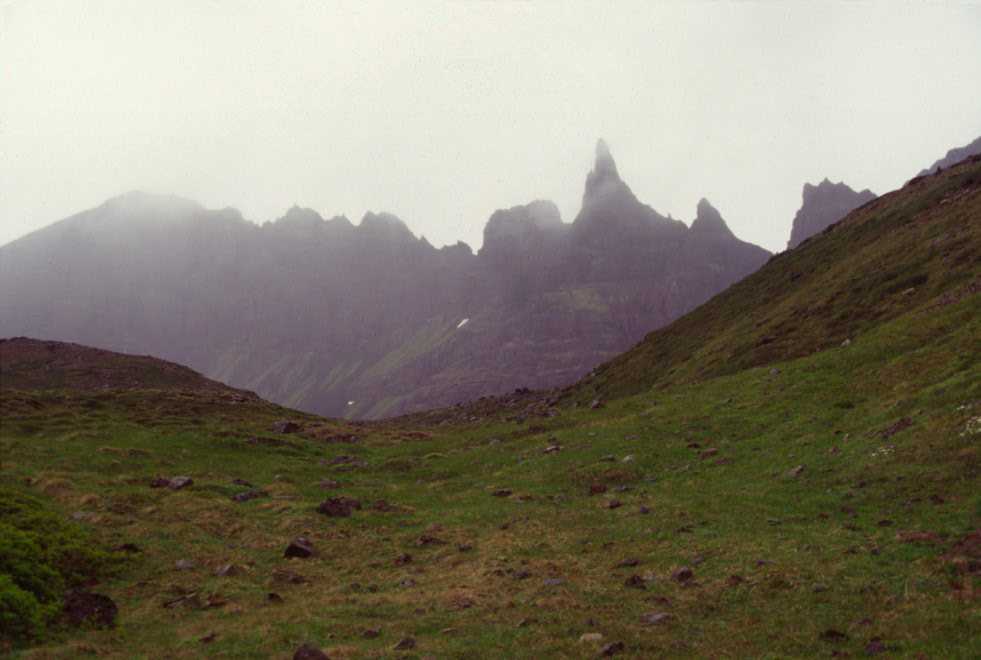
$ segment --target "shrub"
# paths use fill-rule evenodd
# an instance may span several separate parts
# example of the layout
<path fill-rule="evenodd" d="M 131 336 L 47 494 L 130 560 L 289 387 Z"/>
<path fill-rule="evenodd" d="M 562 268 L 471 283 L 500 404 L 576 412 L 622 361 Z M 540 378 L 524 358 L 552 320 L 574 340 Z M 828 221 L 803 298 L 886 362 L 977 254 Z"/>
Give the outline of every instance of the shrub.
<path fill-rule="evenodd" d="M 41 608 L 36 598 L 30 593 L 22 589 L 7 575 L 0 574 L 0 640 L 16 641 L 33 639 L 41 635 L 44 627 L 42 617 Z"/>

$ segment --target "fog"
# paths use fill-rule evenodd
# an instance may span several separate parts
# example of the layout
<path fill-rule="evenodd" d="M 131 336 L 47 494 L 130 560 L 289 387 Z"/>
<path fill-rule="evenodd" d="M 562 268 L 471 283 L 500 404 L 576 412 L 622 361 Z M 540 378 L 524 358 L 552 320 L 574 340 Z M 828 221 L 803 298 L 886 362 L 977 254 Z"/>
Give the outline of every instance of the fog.
<path fill-rule="evenodd" d="M 981 5 L 961 3 L 547 3 L 97 2 L 0 2 L 0 244 L 131 189 L 180 194 L 213 207 L 235 206 L 254 222 L 274 219 L 294 203 L 358 220 L 366 210 L 391 211 L 437 246 L 462 240 L 479 248 L 483 226 L 492 211 L 541 198 L 555 200 L 567 222 L 576 215 L 597 137 L 608 140 L 622 176 L 640 198 L 661 212 L 690 222 L 699 198 L 708 197 L 740 237 L 776 251 L 786 244 L 803 183 L 827 177 L 881 193 L 894 188 L 947 152 L 981 135 Z"/>

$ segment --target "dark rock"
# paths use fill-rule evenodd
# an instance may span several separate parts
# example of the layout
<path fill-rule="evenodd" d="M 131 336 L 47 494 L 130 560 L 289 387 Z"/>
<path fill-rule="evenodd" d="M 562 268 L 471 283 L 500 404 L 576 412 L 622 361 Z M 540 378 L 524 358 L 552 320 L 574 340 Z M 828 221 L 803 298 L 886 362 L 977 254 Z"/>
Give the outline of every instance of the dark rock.
<path fill-rule="evenodd" d="M 284 602 L 283 598 L 277 593 L 273 592 L 269 592 L 266 597 L 266 601 L 271 604 L 277 604 L 275 605 L 281 604 Z"/>
<path fill-rule="evenodd" d="M 203 644 L 209 644 L 217 639 L 217 632 L 211 632 L 199 638 L 199 642 Z"/>
<path fill-rule="evenodd" d="M 406 637 L 401 639 L 398 643 L 394 645 L 393 650 L 401 651 L 404 650 L 410 650 L 416 648 L 416 640 L 411 637 Z"/>
<path fill-rule="evenodd" d="M 373 639 L 378 638 L 381 634 L 380 628 L 367 628 L 362 633 L 362 637 L 365 639 Z"/>
<path fill-rule="evenodd" d="M 175 490 L 179 490 L 191 485 L 193 485 L 193 479 L 189 477 L 185 476 L 177 476 L 170 479 L 168 484 L 168 488 Z"/>
<path fill-rule="evenodd" d="M 591 496 L 606 493 L 607 491 L 607 485 L 600 483 L 592 483 L 589 488 L 589 495 Z"/>
<path fill-rule="evenodd" d="M 602 657 L 610 657 L 622 653 L 625 649 L 624 643 L 619 641 L 609 643 L 603 646 L 599 654 Z"/>
<path fill-rule="evenodd" d="M 319 482 L 318 486 L 323 489 L 333 490 L 342 487 L 339 481 L 328 479 L 326 479 Z"/>
<path fill-rule="evenodd" d="M 885 653 L 888 649 L 887 647 L 880 638 L 872 638 L 865 647 L 865 653 L 869 656 Z"/>
<path fill-rule="evenodd" d="M 295 433 L 301 429 L 300 425 L 292 421 L 286 420 L 280 420 L 273 423 L 269 429 L 273 432 L 286 434 Z"/>
<path fill-rule="evenodd" d="M 322 502 L 318 507 L 317 511 L 322 514 L 329 517 L 350 517 L 353 511 L 361 509 L 361 502 L 355 499 L 346 497 L 337 497 L 335 498 L 330 498 Z"/>
<path fill-rule="evenodd" d="M 439 538 L 432 535 L 426 534 L 422 534 L 416 541 L 416 546 L 423 547 L 435 545 L 442 545 L 446 543 L 445 541 Z"/>
<path fill-rule="evenodd" d="M 306 643 L 297 648 L 293 656 L 293 660 L 329 660 L 328 656 L 318 647 L 308 643 Z"/>
<path fill-rule="evenodd" d="M 664 612 L 650 612 L 641 616 L 641 622 L 648 625 L 654 625 L 662 623 L 670 619 L 671 615 Z"/>
<path fill-rule="evenodd" d="M 616 509 L 622 507 L 622 502 L 616 499 L 613 499 L 606 502 L 604 506 L 608 509 Z"/>
<path fill-rule="evenodd" d="M 835 629 L 827 629 L 819 635 L 820 639 L 827 642 L 836 643 L 845 642 L 849 637 L 844 633 Z"/>
<path fill-rule="evenodd" d="M 912 425 L 911 418 L 903 417 L 880 432 L 880 436 L 884 439 L 887 439 Z"/>
<path fill-rule="evenodd" d="M 399 566 L 403 566 L 412 563 L 413 559 L 410 554 L 400 554 L 394 561 L 394 565 Z"/>
<path fill-rule="evenodd" d="M 868 190 L 857 192 L 844 183 L 833 183 L 826 178 L 816 186 L 805 182 L 802 194 L 802 205 L 794 218 L 788 246 L 788 250 L 794 248 L 808 238 L 823 231 L 840 220 L 854 209 L 876 198 L 875 194 Z"/>
<path fill-rule="evenodd" d="M 508 497 L 512 495 L 512 491 L 509 489 L 497 489 L 491 493 L 492 496 L 501 498 Z"/>
<path fill-rule="evenodd" d="M 284 557 L 291 558 L 309 558 L 315 553 L 312 543 L 305 537 L 297 537 L 288 545 L 284 552 Z"/>
<path fill-rule="evenodd" d="M 635 558 L 628 558 L 630 559 L 625 559 L 620 562 L 616 564 L 615 568 L 635 567 L 639 565 L 640 561 Z"/>
<path fill-rule="evenodd" d="M 114 627 L 118 609 L 114 601 L 105 595 L 79 590 L 68 592 L 65 598 L 63 608 L 64 615 L 70 625 L 79 626 L 84 624 L 102 628 L 109 628 Z"/>
<path fill-rule="evenodd" d="M 674 580 L 680 583 L 686 583 L 694 578 L 693 571 L 689 567 L 683 566 L 674 571 L 671 576 Z"/>
<path fill-rule="evenodd" d="M 733 587 L 737 586 L 741 584 L 745 581 L 743 577 L 737 574 L 733 574 L 728 577 L 726 582 L 728 586 Z"/>
<path fill-rule="evenodd" d="M 305 577 L 287 569 L 277 569 L 273 571 L 272 576 L 274 582 L 282 584 L 295 584 L 293 585 L 303 584 L 308 581 Z"/>
<path fill-rule="evenodd" d="M 241 503 L 267 496 L 265 491 L 258 489 L 251 489 L 246 491 L 235 494 L 231 498 L 233 501 Z"/>
<path fill-rule="evenodd" d="M 522 580 L 530 578 L 533 574 L 529 571 L 524 569 L 519 570 L 514 572 L 512 577 L 517 580 Z"/>
<path fill-rule="evenodd" d="M 135 544 L 131 543 L 124 543 L 113 547 L 111 550 L 115 552 L 122 552 L 131 554 L 140 553 L 141 549 Z"/>
<path fill-rule="evenodd" d="M 245 480 L 237 478 L 231 481 L 232 484 L 248 488 L 253 488 L 254 486 L 253 484 Z"/>
<path fill-rule="evenodd" d="M 631 588 L 646 589 L 646 583 L 643 578 L 639 575 L 634 574 L 625 579 L 624 586 Z"/>
<path fill-rule="evenodd" d="M 704 460 L 718 454 L 718 448 L 708 448 L 700 453 L 700 459 Z"/>
<path fill-rule="evenodd" d="M 234 564 L 224 564 L 215 569 L 214 575 L 218 577 L 229 577 L 234 576 L 240 573 L 240 569 Z"/>

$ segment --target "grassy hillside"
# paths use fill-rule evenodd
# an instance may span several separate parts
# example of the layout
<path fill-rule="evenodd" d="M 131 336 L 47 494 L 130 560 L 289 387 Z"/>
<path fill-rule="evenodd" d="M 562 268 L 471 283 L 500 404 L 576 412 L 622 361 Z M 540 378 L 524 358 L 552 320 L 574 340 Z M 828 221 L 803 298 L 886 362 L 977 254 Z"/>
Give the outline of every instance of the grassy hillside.
<path fill-rule="evenodd" d="M 574 389 L 580 398 L 633 394 L 655 385 L 662 387 L 734 373 L 750 367 L 807 355 L 836 346 L 887 320 L 976 293 L 981 287 L 981 159 L 973 158 L 936 176 L 922 177 L 861 207 L 817 237 L 813 237 L 795 249 L 773 256 L 764 267 L 676 322 L 654 332 L 632 350 L 597 369 L 594 377 Z"/>
<path fill-rule="evenodd" d="M 8 642 L 7 651 L 20 658 L 290 657 L 303 642 L 321 648 L 331 657 L 758 657 L 861 656 L 971 658 L 981 655 L 981 490 L 979 486 L 981 427 L 981 299 L 978 295 L 978 169 L 976 163 L 917 183 L 858 211 L 833 230 L 774 260 L 764 270 L 606 367 L 574 396 L 605 400 L 596 408 L 523 394 L 383 423 L 349 424 L 300 415 L 258 400 L 240 402 L 219 392 L 133 388 L 113 392 L 3 387 L 0 399 L 0 489 L 36 498 L 90 535 L 93 548 L 131 547 L 125 559 L 88 587 L 118 604 L 117 626 L 106 630 L 52 623 L 39 640 Z M 327 498 L 355 498 L 362 504 L 345 518 L 316 511 Z M 309 539 L 316 553 L 310 558 L 284 558 L 285 547 L 299 535 Z M 155 477 L 191 476 L 184 489 L 150 488 Z M 296 419 L 298 432 L 274 433 L 273 423 Z M 253 489 L 262 492 L 252 500 L 232 499 Z M 850 235 L 859 259 L 839 240 Z"/>

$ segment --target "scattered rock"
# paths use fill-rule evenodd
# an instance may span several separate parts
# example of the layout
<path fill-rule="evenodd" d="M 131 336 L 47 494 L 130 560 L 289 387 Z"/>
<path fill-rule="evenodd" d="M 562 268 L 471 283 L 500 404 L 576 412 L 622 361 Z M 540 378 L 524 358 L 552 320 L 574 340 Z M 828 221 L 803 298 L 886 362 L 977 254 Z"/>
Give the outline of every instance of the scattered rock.
<path fill-rule="evenodd" d="M 896 534 L 896 540 L 900 542 L 909 543 L 939 543 L 941 540 L 937 534 L 930 532 L 908 530 L 901 531 Z"/>
<path fill-rule="evenodd" d="M 888 649 L 886 645 L 882 642 L 881 638 L 876 637 L 871 639 L 865 647 L 865 653 L 870 656 L 880 654 L 886 652 Z"/>
<path fill-rule="evenodd" d="M 652 510 L 647 506 L 643 505 L 639 507 L 638 512 L 641 514 L 645 515 L 649 514 Z"/>
<path fill-rule="evenodd" d="M 591 496 L 601 494 L 607 492 L 607 486 L 604 484 L 595 482 L 590 485 L 588 494 Z"/>
<path fill-rule="evenodd" d="M 606 644 L 601 650 L 599 655 L 602 657 L 610 657 L 621 653 L 624 651 L 625 647 L 624 643 L 619 641 Z"/>
<path fill-rule="evenodd" d="M 603 408 L 604 407 L 604 403 L 599 399 L 596 399 L 592 400 L 589 407 L 594 410 Z"/>
<path fill-rule="evenodd" d="M 319 648 L 309 643 L 306 643 L 297 648 L 293 656 L 293 660 L 329 660 L 328 656 Z"/>
<path fill-rule="evenodd" d="M 629 588 L 646 589 L 646 584 L 643 578 L 640 575 L 634 574 L 625 579 L 624 585 Z"/>
<path fill-rule="evenodd" d="M 561 445 L 557 444 L 553 444 L 546 447 L 543 451 L 544 454 L 558 453 L 562 449 Z"/>
<path fill-rule="evenodd" d="M 895 522 L 889 519 L 884 519 L 879 521 L 878 520 L 877 526 L 882 527 L 888 527 L 893 525 L 894 523 Z"/>
<path fill-rule="evenodd" d="M 601 633 L 593 632 L 585 633 L 580 636 L 579 641 L 581 643 L 597 643 L 603 640 L 603 636 Z"/>
<path fill-rule="evenodd" d="M 314 553 L 314 549 L 312 543 L 305 537 L 297 537 L 288 545 L 284 552 L 284 557 L 291 558 L 310 558 Z"/>
<path fill-rule="evenodd" d="M 214 575 L 218 577 L 228 577 L 236 575 L 240 573 L 240 569 L 236 565 L 232 564 L 225 564 L 220 566 L 214 571 Z"/>
<path fill-rule="evenodd" d="M 282 597 L 278 593 L 272 592 L 268 592 L 266 598 L 267 602 L 271 604 L 281 604 L 284 602 Z"/>
<path fill-rule="evenodd" d="M 622 502 L 616 499 L 608 500 L 603 506 L 608 509 L 616 509 L 622 507 Z"/>
<path fill-rule="evenodd" d="M 361 502 L 355 499 L 346 497 L 338 497 L 334 498 L 330 498 L 322 502 L 318 507 L 317 512 L 329 517 L 350 517 L 353 511 L 361 509 Z"/>
<path fill-rule="evenodd" d="M 911 418 L 905 417 L 900 419 L 880 432 L 880 436 L 884 439 L 890 438 L 890 437 L 911 426 L 912 426 Z"/>
<path fill-rule="evenodd" d="M 319 482 L 318 486 L 323 489 L 330 490 L 336 489 L 342 487 L 339 481 L 328 479 L 324 479 Z"/>
<path fill-rule="evenodd" d="M 460 552 L 468 552 L 473 550 L 473 545 L 468 543 L 462 543 L 457 546 L 457 550 Z"/>
<path fill-rule="evenodd" d="M 640 561 L 635 558 L 629 558 L 623 560 L 614 566 L 616 568 L 620 568 L 635 567 L 639 565 Z"/>
<path fill-rule="evenodd" d="M 182 559 L 175 562 L 175 568 L 182 571 L 191 570 L 195 568 L 197 563 L 192 560 L 188 559 Z"/>
<path fill-rule="evenodd" d="M 67 620 L 71 625 L 78 626 L 86 624 L 101 628 L 109 628 L 114 627 L 118 609 L 114 601 L 105 595 L 79 590 L 68 592 L 65 598 L 63 609 L 64 614 Z"/>
<path fill-rule="evenodd" d="M 693 571 L 689 567 L 683 566 L 674 571 L 671 576 L 674 580 L 680 583 L 686 583 L 694 578 Z"/>
<path fill-rule="evenodd" d="M 280 420 L 273 423 L 269 429 L 273 432 L 286 434 L 295 433 L 299 431 L 301 427 L 295 422 L 287 420 Z"/>
<path fill-rule="evenodd" d="M 217 633 L 211 632 L 199 638 L 199 642 L 203 644 L 208 644 L 214 641 L 217 637 Z"/>
<path fill-rule="evenodd" d="M 253 484 L 245 480 L 238 478 L 234 479 L 230 482 L 234 485 L 240 486 L 248 488 L 253 488 L 254 486 Z"/>
<path fill-rule="evenodd" d="M 718 454 L 718 448 L 708 448 L 700 453 L 700 459 L 704 460 Z"/>
<path fill-rule="evenodd" d="M 650 612 L 641 616 L 641 622 L 645 624 L 652 625 L 663 623 L 671 618 L 670 614 L 663 612 Z"/>
<path fill-rule="evenodd" d="M 819 638 L 823 641 L 834 643 L 839 643 L 847 640 L 848 636 L 844 633 L 835 629 L 827 629 L 820 634 Z"/>
<path fill-rule="evenodd" d="M 122 552 L 131 554 L 140 553 L 141 549 L 136 545 L 132 543 L 125 543 L 112 547 L 111 550 L 115 552 Z"/>
<path fill-rule="evenodd" d="M 822 583 L 817 583 L 813 585 L 812 591 L 815 593 L 822 593 L 828 591 L 828 586 Z"/>
<path fill-rule="evenodd" d="M 548 578 L 543 581 L 544 586 L 549 587 L 553 587 L 562 585 L 566 581 L 562 578 Z"/>
<path fill-rule="evenodd" d="M 416 640 L 411 637 L 406 637 L 401 639 L 398 643 L 394 645 L 393 650 L 401 651 L 402 650 L 410 650 L 416 648 Z"/>
<path fill-rule="evenodd" d="M 260 498 L 268 495 L 265 491 L 258 489 L 251 489 L 246 491 L 236 494 L 231 497 L 233 501 L 241 503 Z"/>
<path fill-rule="evenodd" d="M 509 489 L 497 489 L 490 494 L 495 497 L 503 498 L 508 497 L 512 495 L 512 491 Z"/>
<path fill-rule="evenodd" d="M 787 476 L 791 478 L 797 478 L 802 474 L 805 469 L 805 465 L 798 465 L 787 472 Z"/>
<path fill-rule="evenodd" d="M 362 637 L 365 639 L 374 639 L 378 638 L 381 634 L 380 628 L 367 628 L 362 633 Z"/>
<path fill-rule="evenodd" d="M 409 554 L 400 554 L 394 561 L 394 565 L 399 566 L 403 566 L 412 563 L 413 557 Z"/>
<path fill-rule="evenodd" d="M 446 542 L 439 538 L 429 534 L 422 534 L 416 541 L 416 545 L 420 547 L 425 547 L 435 545 L 444 545 Z"/>
<path fill-rule="evenodd" d="M 308 581 L 305 577 L 287 569 L 275 569 L 272 574 L 272 578 L 274 582 L 282 584 L 303 584 Z"/>

